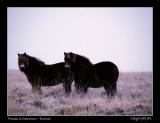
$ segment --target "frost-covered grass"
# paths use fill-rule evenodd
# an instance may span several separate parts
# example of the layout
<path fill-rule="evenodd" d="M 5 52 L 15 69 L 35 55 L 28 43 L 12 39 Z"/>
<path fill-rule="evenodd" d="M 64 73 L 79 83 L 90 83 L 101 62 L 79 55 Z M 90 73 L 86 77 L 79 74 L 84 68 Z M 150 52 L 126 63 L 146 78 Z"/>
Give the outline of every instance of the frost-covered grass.
<path fill-rule="evenodd" d="M 8 113 L 9 116 L 52 116 L 72 115 L 76 116 L 83 115 L 95 116 L 114 115 L 112 116 L 121 115 L 123 116 L 128 115 L 152 115 L 152 86 L 153 82 L 152 77 L 152 73 L 120 73 L 120 76 L 117 85 L 118 92 L 116 96 L 112 99 L 108 99 L 106 94 L 104 88 L 89 88 L 88 92 L 84 97 L 77 94 L 73 83 L 72 87 L 72 91 L 70 97 L 66 97 L 63 90 L 62 83 L 56 86 L 46 87 L 42 87 L 42 97 L 32 93 L 31 86 L 27 80 L 24 74 L 19 71 L 13 70 L 8 70 L 7 77 L 7 93 L 8 97 L 7 101 Z"/>

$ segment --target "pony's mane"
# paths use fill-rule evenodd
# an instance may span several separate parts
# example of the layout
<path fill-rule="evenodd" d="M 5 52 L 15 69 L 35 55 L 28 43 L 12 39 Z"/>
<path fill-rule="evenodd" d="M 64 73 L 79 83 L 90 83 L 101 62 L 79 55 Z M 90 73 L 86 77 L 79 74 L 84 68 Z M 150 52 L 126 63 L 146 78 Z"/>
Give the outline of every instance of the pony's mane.
<path fill-rule="evenodd" d="M 80 59 L 91 64 L 93 63 L 89 60 L 90 59 L 86 57 L 81 55 L 75 54 L 78 56 L 79 56 Z"/>
<path fill-rule="evenodd" d="M 35 63 L 41 65 L 45 65 L 45 63 L 38 58 L 31 56 L 28 55 L 29 59 L 30 60 Z"/>

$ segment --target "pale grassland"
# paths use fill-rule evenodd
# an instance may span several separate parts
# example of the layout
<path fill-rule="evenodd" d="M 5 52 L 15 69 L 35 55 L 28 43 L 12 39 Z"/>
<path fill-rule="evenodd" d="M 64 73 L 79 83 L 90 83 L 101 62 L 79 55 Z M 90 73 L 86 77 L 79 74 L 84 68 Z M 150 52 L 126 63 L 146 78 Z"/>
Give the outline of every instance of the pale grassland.
<path fill-rule="evenodd" d="M 42 96 L 40 97 L 32 92 L 31 86 L 27 80 L 24 74 L 19 71 L 13 70 L 8 70 L 7 77 L 7 93 L 8 97 L 7 101 L 8 113 L 9 116 L 17 115 L 24 116 L 55 116 L 70 115 L 77 116 L 81 115 L 90 116 L 97 116 L 110 115 L 114 116 L 141 115 L 152 115 L 152 86 L 153 82 L 152 77 L 152 73 L 148 72 L 144 73 L 145 72 L 133 73 L 121 73 L 117 83 L 118 92 L 114 99 L 108 99 L 105 92 L 104 88 L 95 88 L 97 89 L 89 88 L 87 93 L 84 97 L 77 94 L 74 87 L 74 83 L 72 86 L 72 92 L 70 96 L 66 97 L 63 90 L 62 84 L 56 86 L 48 87 L 42 87 Z"/>

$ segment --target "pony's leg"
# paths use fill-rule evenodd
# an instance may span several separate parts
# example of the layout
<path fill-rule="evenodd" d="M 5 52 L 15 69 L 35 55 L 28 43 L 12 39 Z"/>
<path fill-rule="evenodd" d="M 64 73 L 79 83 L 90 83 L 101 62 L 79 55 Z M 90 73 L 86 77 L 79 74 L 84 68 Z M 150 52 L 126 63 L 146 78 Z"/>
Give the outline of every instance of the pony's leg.
<path fill-rule="evenodd" d="M 117 85 L 113 85 L 107 84 L 109 85 L 104 86 L 105 89 L 109 98 L 113 98 L 115 95 L 117 91 L 116 86 Z"/>
<path fill-rule="evenodd" d="M 42 93 L 41 86 L 37 85 L 34 85 L 33 87 L 33 91 L 35 94 L 42 95 Z"/>
<path fill-rule="evenodd" d="M 42 94 L 41 86 L 37 86 L 37 92 L 39 95 L 43 95 Z"/>
<path fill-rule="evenodd" d="M 114 95 L 118 92 L 117 91 L 116 83 L 115 83 L 111 85 L 111 96 L 116 96 Z"/>
<path fill-rule="evenodd" d="M 83 87 L 81 92 L 82 94 L 83 97 L 86 93 L 88 89 L 88 87 Z"/>
<path fill-rule="evenodd" d="M 38 77 L 38 80 L 35 78 L 34 77 L 33 81 L 30 81 L 32 86 L 32 89 L 33 93 L 39 93 L 37 94 L 42 95 L 41 84 L 39 83 L 37 83 L 37 80 L 39 82 L 40 81 L 41 82 Z"/>
<path fill-rule="evenodd" d="M 71 86 L 74 79 L 74 75 L 71 71 L 70 69 L 65 69 L 64 72 L 63 86 L 64 92 L 65 90 L 65 95 L 68 96 L 70 95 L 71 91 Z"/>
<path fill-rule="evenodd" d="M 75 81 L 74 85 L 78 94 L 80 94 L 81 90 L 81 89 L 80 85 L 76 82 Z"/>
<path fill-rule="evenodd" d="M 83 83 L 81 83 L 81 95 L 83 98 L 86 93 L 87 93 L 89 85 L 89 81 L 88 83 L 84 83 L 87 81 L 83 81 Z"/>
<path fill-rule="evenodd" d="M 80 97 L 84 97 L 88 89 L 89 88 L 82 88 L 80 94 L 79 92 Z"/>
<path fill-rule="evenodd" d="M 70 95 L 71 91 L 71 83 L 65 82 L 63 83 L 63 87 L 65 91 L 65 95 L 68 96 Z"/>
<path fill-rule="evenodd" d="M 36 86 L 33 84 L 31 84 L 32 88 L 32 92 L 35 93 L 36 93 Z"/>
<path fill-rule="evenodd" d="M 109 84 L 105 81 L 103 82 L 104 86 L 105 91 L 106 90 L 108 97 L 111 97 L 111 92 L 112 94 L 111 89 L 112 91 L 110 84 Z"/>
<path fill-rule="evenodd" d="M 104 86 L 105 91 L 106 91 L 108 96 L 110 96 L 110 90 L 108 86 Z"/>
<path fill-rule="evenodd" d="M 68 76 L 64 78 L 66 79 L 63 80 L 63 88 L 65 92 L 65 95 L 68 96 L 70 95 L 71 91 L 72 81 L 73 83 L 74 77 L 72 73 L 68 73 Z"/>

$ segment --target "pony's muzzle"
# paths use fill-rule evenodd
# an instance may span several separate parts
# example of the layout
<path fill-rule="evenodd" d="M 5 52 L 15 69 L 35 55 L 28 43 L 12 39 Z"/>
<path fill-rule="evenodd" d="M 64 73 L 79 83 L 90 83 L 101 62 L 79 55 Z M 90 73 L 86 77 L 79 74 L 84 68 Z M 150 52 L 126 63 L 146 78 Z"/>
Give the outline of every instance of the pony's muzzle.
<path fill-rule="evenodd" d="M 69 64 L 65 64 L 64 68 L 65 67 L 66 68 L 70 68 L 70 65 Z"/>
<path fill-rule="evenodd" d="M 20 68 L 25 68 L 25 65 L 24 64 L 20 64 Z"/>

